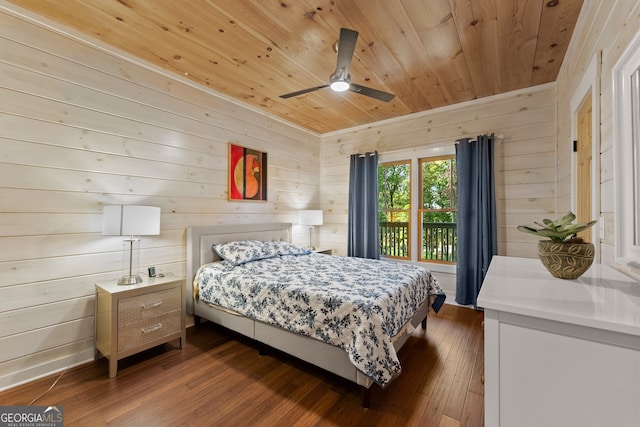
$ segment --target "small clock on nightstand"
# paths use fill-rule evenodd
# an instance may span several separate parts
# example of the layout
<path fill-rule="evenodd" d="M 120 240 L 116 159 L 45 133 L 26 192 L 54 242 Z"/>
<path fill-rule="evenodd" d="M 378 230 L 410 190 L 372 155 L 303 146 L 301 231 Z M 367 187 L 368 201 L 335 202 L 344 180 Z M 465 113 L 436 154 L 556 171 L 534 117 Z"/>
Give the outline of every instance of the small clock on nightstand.
<path fill-rule="evenodd" d="M 181 277 L 167 276 L 146 279 L 143 283 L 132 285 L 118 285 L 114 282 L 96 285 L 97 298 L 96 309 L 96 349 L 109 360 L 109 378 L 115 377 L 117 372 L 117 362 L 121 359 L 150 348 L 180 338 L 181 349 L 186 348 L 186 328 L 185 279 Z"/>

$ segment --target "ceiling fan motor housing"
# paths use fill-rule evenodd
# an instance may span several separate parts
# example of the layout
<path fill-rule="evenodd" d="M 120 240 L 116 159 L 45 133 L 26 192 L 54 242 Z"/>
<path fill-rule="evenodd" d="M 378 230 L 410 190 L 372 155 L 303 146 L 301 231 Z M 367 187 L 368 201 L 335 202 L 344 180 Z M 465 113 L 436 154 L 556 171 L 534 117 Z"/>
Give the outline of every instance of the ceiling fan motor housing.
<path fill-rule="evenodd" d="M 346 73 L 343 68 L 338 70 L 330 76 L 330 86 L 332 90 L 340 92 L 348 90 L 350 86 L 350 80 L 351 82 L 350 74 Z"/>

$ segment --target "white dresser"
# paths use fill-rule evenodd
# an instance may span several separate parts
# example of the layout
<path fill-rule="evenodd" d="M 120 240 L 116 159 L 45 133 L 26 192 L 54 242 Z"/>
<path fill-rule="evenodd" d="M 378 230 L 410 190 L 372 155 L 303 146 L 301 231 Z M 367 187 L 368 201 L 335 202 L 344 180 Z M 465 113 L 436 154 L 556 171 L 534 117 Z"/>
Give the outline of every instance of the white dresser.
<path fill-rule="evenodd" d="M 485 426 L 490 427 L 549 427 L 553 426 L 640 427 L 640 284 L 607 266 L 595 264 L 578 280 L 563 280 L 552 277 L 537 259 L 495 256 L 492 261 L 478 298 L 478 306 L 485 308 Z"/>

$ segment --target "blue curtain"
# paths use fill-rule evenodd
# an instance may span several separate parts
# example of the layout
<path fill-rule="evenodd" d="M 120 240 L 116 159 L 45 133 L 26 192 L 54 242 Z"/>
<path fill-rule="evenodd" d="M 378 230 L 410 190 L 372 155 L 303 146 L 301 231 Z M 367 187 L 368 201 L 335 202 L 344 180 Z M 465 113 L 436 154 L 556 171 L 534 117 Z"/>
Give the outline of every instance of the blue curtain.
<path fill-rule="evenodd" d="M 458 185 L 457 210 L 457 251 L 456 303 L 477 307 L 477 298 L 492 257 L 497 253 L 497 236 L 494 167 L 494 136 L 478 136 L 477 140 L 463 139 L 456 141 L 456 157 Z"/>
<path fill-rule="evenodd" d="M 357 257 L 376 259 L 380 258 L 378 223 L 378 152 L 373 153 L 357 154 L 350 155 L 349 199 L 348 212 L 348 236 L 347 255 Z"/>

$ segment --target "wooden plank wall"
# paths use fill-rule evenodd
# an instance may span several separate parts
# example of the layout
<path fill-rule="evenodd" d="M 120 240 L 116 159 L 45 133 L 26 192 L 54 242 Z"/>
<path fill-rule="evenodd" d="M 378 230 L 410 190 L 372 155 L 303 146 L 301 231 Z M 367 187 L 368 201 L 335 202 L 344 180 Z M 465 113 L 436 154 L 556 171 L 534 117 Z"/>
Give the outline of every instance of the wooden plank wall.
<path fill-rule="evenodd" d="M 320 136 L 294 127 L 202 90 L 102 48 L 100 44 L 83 42 L 15 14 L 15 8 L 0 6 L 0 174 L 0 389 L 94 358 L 94 284 L 121 276 L 123 261 L 122 240 L 118 237 L 101 235 L 103 204 L 145 204 L 162 207 L 161 235 L 142 238 L 140 260 L 141 267 L 155 265 L 159 272 L 181 275 L 185 272 L 185 226 L 217 223 L 297 222 L 297 210 L 304 208 L 320 209 Z M 227 142 L 233 142 L 269 153 L 268 202 L 227 202 Z M 295 238 L 306 244 L 308 233 L 294 228 Z"/>
<path fill-rule="evenodd" d="M 640 0 L 619 0 L 615 1 L 595 1 L 585 2 L 562 68 L 557 80 L 558 90 L 558 141 L 571 141 L 572 123 L 570 103 L 591 61 L 595 58 L 601 61 L 601 74 L 596 77 L 600 85 L 600 96 L 594 103 L 598 102 L 600 107 L 600 115 L 593 120 L 599 123 L 600 151 L 600 168 L 596 174 L 599 182 L 600 216 L 604 218 L 605 228 L 604 236 L 600 240 L 601 262 L 622 270 L 640 280 L 638 273 L 627 269 L 615 262 L 615 216 L 616 208 L 614 200 L 615 191 L 613 121 L 613 69 L 624 51 L 632 43 L 640 28 Z M 571 166 L 574 159 L 569 144 L 558 143 L 558 209 L 560 213 L 570 209 L 572 193 Z"/>
<path fill-rule="evenodd" d="M 499 254 L 535 257 L 535 239 L 515 231 L 515 226 L 570 208 L 571 182 L 571 155 L 568 144 L 557 144 L 571 138 L 570 100 L 590 59 L 602 52 L 600 115 L 601 211 L 607 223 L 602 244 L 602 261 L 613 265 L 614 240 L 612 90 L 611 69 L 640 26 L 640 0 L 586 1 L 556 87 L 552 84 L 469 102 L 364 127 L 323 135 L 309 133 L 204 91 L 92 43 L 86 43 L 15 14 L 13 9 L 0 5 L 1 90 L 0 143 L 0 389 L 91 359 L 93 355 L 93 284 L 121 275 L 122 249 L 120 238 L 101 236 L 101 209 L 104 204 L 143 203 L 162 207 L 162 233 L 142 240 L 141 265 L 156 265 L 161 272 L 184 273 L 184 228 L 190 225 L 234 222 L 295 221 L 298 208 L 324 208 L 326 224 L 321 227 L 322 246 L 346 254 L 346 238 L 349 153 L 377 150 L 382 153 L 427 146 L 441 146 L 463 137 L 492 131 L 504 137 L 497 151 Z M 226 154 L 229 141 L 269 152 L 269 203 L 231 203 L 226 200 Z M 296 239 L 306 243 L 306 230 L 297 230 Z"/>
<path fill-rule="evenodd" d="M 556 128 L 556 95 L 554 83 L 528 89 L 490 97 L 429 111 L 395 120 L 323 135 L 323 161 L 322 165 L 323 205 L 325 212 L 325 224 L 322 228 L 324 245 L 335 249 L 339 253 L 346 254 L 349 154 L 376 150 L 381 153 L 422 148 L 452 145 L 456 139 L 492 132 L 503 137 L 502 142 L 496 145 L 496 171 L 499 255 L 536 257 L 536 242 L 514 228 L 519 224 L 529 223 L 543 215 L 553 215 L 555 211 Z"/>

